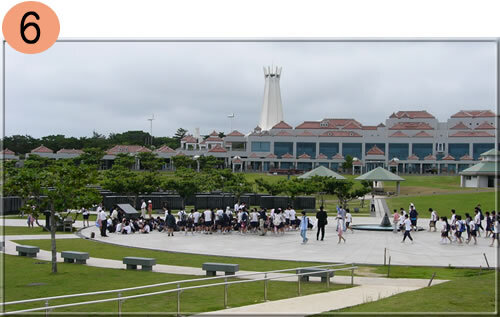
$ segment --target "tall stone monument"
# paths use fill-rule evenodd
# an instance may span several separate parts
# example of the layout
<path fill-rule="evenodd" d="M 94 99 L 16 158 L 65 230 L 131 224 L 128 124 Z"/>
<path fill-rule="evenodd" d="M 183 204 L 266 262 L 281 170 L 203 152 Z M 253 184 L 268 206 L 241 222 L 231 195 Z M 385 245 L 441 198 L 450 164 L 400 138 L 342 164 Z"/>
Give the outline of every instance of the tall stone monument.
<path fill-rule="evenodd" d="M 264 96 L 259 126 L 263 131 L 272 129 L 271 128 L 275 125 L 283 120 L 283 110 L 280 89 L 280 82 L 281 72 L 282 68 L 275 67 L 277 68 L 267 66 L 269 67 L 264 67 L 264 75 L 265 79 Z"/>

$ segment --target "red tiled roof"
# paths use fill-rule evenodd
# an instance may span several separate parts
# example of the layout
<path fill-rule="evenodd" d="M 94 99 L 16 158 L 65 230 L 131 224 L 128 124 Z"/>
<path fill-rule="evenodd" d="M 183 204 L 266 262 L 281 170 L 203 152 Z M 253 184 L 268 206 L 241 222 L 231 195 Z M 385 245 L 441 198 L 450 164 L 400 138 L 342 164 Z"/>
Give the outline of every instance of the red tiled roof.
<path fill-rule="evenodd" d="M 361 135 L 356 132 L 350 131 L 326 131 L 319 136 L 321 137 L 362 137 Z"/>
<path fill-rule="evenodd" d="M 234 159 L 231 161 L 236 164 L 241 164 L 242 162 L 242 160 L 238 158 Z"/>
<path fill-rule="evenodd" d="M 223 142 L 223 141 L 220 137 L 216 136 L 218 137 L 212 136 L 210 136 L 203 141 L 208 142 Z"/>
<path fill-rule="evenodd" d="M 259 158 L 259 156 L 255 153 L 251 153 L 249 157 L 250 158 Z"/>
<path fill-rule="evenodd" d="M 321 153 L 315 158 L 320 159 L 327 159 L 327 156 Z"/>
<path fill-rule="evenodd" d="M 388 136 L 390 137 L 409 137 L 408 135 L 400 131 L 398 131 L 396 132 L 391 135 Z"/>
<path fill-rule="evenodd" d="M 305 121 L 299 125 L 294 128 L 299 129 L 335 129 L 346 126 L 348 124 L 352 122 L 361 128 L 362 124 L 357 121 L 353 119 L 330 119 L 326 118 L 321 121 Z M 327 124 L 323 126 L 324 123 L 328 123 Z"/>
<path fill-rule="evenodd" d="M 50 149 L 42 145 L 32 150 L 31 153 L 52 153 L 54 152 Z"/>
<path fill-rule="evenodd" d="M 287 122 L 281 121 L 280 122 L 273 126 L 272 129 L 292 129 L 293 127 L 286 123 Z"/>
<path fill-rule="evenodd" d="M 288 153 L 285 154 L 280 157 L 282 158 L 286 158 L 286 159 L 290 158 L 294 158 L 293 155 L 292 155 Z"/>
<path fill-rule="evenodd" d="M 84 152 L 84 151 L 77 149 L 61 149 L 55 153 L 60 154 L 83 154 Z"/>
<path fill-rule="evenodd" d="M 311 157 L 311 156 L 305 153 L 304 153 L 297 158 L 302 159 L 310 159 Z"/>
<path fill-rule="evenodd" d="M 219 135 L 219 133 L 214 130 L 209 136 L 213 136 L 218 137 Z"/>
<path fill-rule="evenodd" d="M 348 123 L 344 126 L 343 125 L 343 129 L 360 129 L 363 127 L 360 124 L 353 121 L 352 121 Z"/>
<path fill-rule="evenodd" d="M 15 155 L 15 153 L 7 148 L 6 148 L 4 149 L 0 152 L 0 153 L 8 155 Z"/>
<path fill-rule="evenodd" d="M 271 153 L 267 155 L 266 158 L 277 158 L 277 156 L 275 154 Z"/>
<path fill-rule="evenodd" d="M 495 115 L 492 111 L 488 110 L 462 110 L 451 116 L 451 118 L 468 118 L 487 117 L 495 117 Z"/>
<path fill-rule="evenodd" d="M 408 118 L 412 119 L 421 118 L 431 118 L 429 119 L 435 118 L 435 117 L 426 111 L 398 111 L 397 113 L 393 113 L 390 117 L 391 118 Z"/>
<path fill-rule="evenodd" d="M 237 137 L 244 136 L 244 134 L 236 130 L 233 131 L 226 136 L 233 136 Z"/>
<path fill-rule="evenodd" d="M 332 156 L 332 159 L 336 159 L 343 160 L 344 158 L 344 156 L 340 153 L 335 154 L 337 155 Z"/>
<path fill-rule="evenodd" d="M 353 161 L 352 165 L 358 166 L 362 166 L 363 165 L 362 161 L 358 160 L 354 161 Z"/>
<path fill-rule="evenodd" d="M 429 155 L 425 157 L 424 156 L 424 160 L 436 160 L 436 156 L 435 156 L 431 154 Z"/>
<path fill-rule="evenodd" d="M 292 136 L 292 134 L 287 131 L 279 131 L 279 132 L 274 135 L 276 136 Z"/>
<path fill-rule="evenodd" d="M 364 126 L 363 125 L 362 130 L 377 130 L 378 127 L 376 126 Z"/>
<path fill-rule="evenodd" d="M 218 144 L 217 145 L 208 151 L 209 152 L 223 153 L 227 152 L 227 150 L 223 148 L 223 147 Z"/>
<path fill-rule="evenodd" d="M 385 154 L 384 151 L 383 151 L 375 145 L 376 146 L 374 146 L 369 150 L 368 150 L 366 154 L 369 155 L 383 155 Z"/>
<path fill-rule="evenodd" d="M 311 132 L 307 130 L 304 131 L 297 135 L 298 136 L 308 137 L 312 137 L 317 136 Z"/>
<path fill-rule="evenodd" d="M 467 154 L 465 155 L 461 157 L 460 156 L 460 160 L 473 160 L 473 156 L 472 158 L 471 156 Z"/>
<path fill-rule="evenodd" d="M 447 155 L 446 156 L 441 159 L 443 160 L 455 160 L 455 158 L 449 154 Z"/>
<path fill-rule="evenodd" d="M 396 160 L 392 159 L 388 164 L 388 165 L 393 166 L 397 166 L 399 164 Z"/>
<path fill-rule="evenodd" d="M 419 132 L 412 137 L 432 137 L 432 135 L 424 131 L 421 131 Z"/>
<path fill-rule="evenodd" d="M 413 154 L 409 156 L 408 156 L 407 160 L 419 160 L 419 157 L 414 154 Z"/>
<path fill-rule="evenodd" d="M 187 135 L 185 136 L 180 140 L 185 142 L 188 143 L 197 143 L 197 139 L 195 138 L 191 135 Z"/>
<path fill-rule="evenodd" d="M 460 122 L 458 123 L 454 126 L 449 129 L 456 130 L 461 130 L 470 129 L 470 128 L 466 126 L 463 122 Z"/>
<path fill-rule="evenodd" d="M 143 146 L 137 145 L 117 145 L 107 151 L 106 153 L 112 155 L 118 154 L 121 153 L 131 153 L 146 152 L 150 152 L 152 151 Z"/>
<path fill-rule="evenodd" d="M 393 130 L 433 130 L 433 129 L 428 123 L 422 122 L 398 122 L 390 128 L 388 129 Z"/>
<path fill-rule="evenodd" d="M 493 129 L 494 131 L 495 127 L 489 123 L 485 121 L 486 122 L 484 122 L 475 128 L 475 130 L 484 130 Z"/>
<path fill-rule="evenodd" d="M 163 146 L 156 150 L 156 152 L 167 153 L 175 153 L 175 150 L 171 149 L 169 146 L 165 145 L 163 145 Z"/>
<path fill-rule="evenodd" d="M 448 136 L 450 137 L 494 137 L 494 135 L 489 133 L 485 131 L 459 131 L 451 135 Z"/>

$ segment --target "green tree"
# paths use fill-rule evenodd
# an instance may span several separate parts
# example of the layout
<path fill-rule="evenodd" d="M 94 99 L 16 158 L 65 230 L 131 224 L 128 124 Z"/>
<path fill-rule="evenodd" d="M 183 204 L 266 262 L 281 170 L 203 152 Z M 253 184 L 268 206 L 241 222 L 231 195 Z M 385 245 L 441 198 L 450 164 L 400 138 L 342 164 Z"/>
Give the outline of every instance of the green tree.
<path fill-rule="evenodd" d="M 178 155 L 180 156 L 173 156 L 172 158 L 173 164 L 176 169 L 181 168 L 193 168 L 197 166 L 197 164 L 195 160 L 190 157 L 182 155 Z"/>
<path fill-rule="evenodd" d="M 253 187 L 251 183 L 245 178 L 244 174 L 238 173 L 233 173 L 230 169 L 225 169 L 220 172 L 221 176 L 221 181 L 222 185 L 221 189 L 225 192 L 232 193 L 235 197 L 238 202 L 242 194 L 245 193 L 251 192 Z"/>
<path fill-rule="evenodd" d="M 157 154 L 152 152 L 140 152 L 137 156 L 140 162 L 142 168 L 146 170 L 151 172 L 160 170 L 162 167 L 164 163 L 163 163 L 162 159 L 158 158 Z"/>
<path fill-rule="evenodd" d="M 218 166 L 220 163 L 219 159 L 218 159 L 212 155 L 208 155 L 210 156 L 201 156 L 198 158 L 200 166 L 200 170 L 205 170 L 212 169 Z"/>
<path fill-rule="evenodd" d="M 173 137 L 173 139 L 175 139 L 177 143 L 175 148 L 181 147 L 180 146 L 181 139 L 185 137 L 188 131 L 188 130 L 182 128 L 178 128 L 176 132 Z"/>
<path fill-rule="evenodd" d="M 122 167 L 129 169 L 130 169 L 135 165 L 136 161 L 136 157 L 126 153 L 118 153 L 115 158 L 114 161 L 113 166 L 117 166 Z"/>
<path fill-rule="evenodd" d="M 278 181 L 278 182 L 273 181 L 269 181 L 262 178 L 259 178 L 255 180 L 258 189 L 266 192 L 272 196 L 274 196 L 278 195 L 284 191 L 283 182 Z"/>
<path fill-rule="evenodd" d="M 193 170 L 188 168 L 180 167 L 175 172 L 175 177 L 170 177 L 165 179 L 162 185 L 162 188 L 168 190 L 175 190 L 179 195 L 182 199 L 182 206 L 184 209 L 186 199 L 191 196 L 200 191 L 201 184 L 200 180 L 200 174 Z"/>
<path fill-rule="evenodd" d="M 89 187 L 96 179 L 97 172 L 93 166 L 82 165 L 76 166 L 67 162 L 59 162 L 48 168 L 48 176 L 46 177 L 47 185 L 44 189 L 50 208 L 51 213 L 50 218 L 52 262 L 52 273 L 57 273 L 57 257 L 56 240 L 55 236 L 56 232 L 57 224 L 56 216 L 71 209 L 78 209 L 82 207 L 89 207 L 93 204 L 100 202 L 102 198 L 98 191 L 94 187 Z M 67 215 L 62 215 L 60 219 L 65 219 Z"/>
<path fill-rule="evenodd" d="M 353 157 L 350 155 L 346 155 L 345 160 L 346 161 L 341 164 L 343 165 L 341 165 L 344 170 L 351 170 L 353 165 Z"/>
<path fill-rule="evenodd" d="M 303 193 L 304 193 L 304 181 L 298 178 L 294 178 L 289 180 L 282 179 L 278 182 L 282 183 L 283 192 L 284 191 L 293 203 L 296 197 Z"/>
<path fill-rule="evenodd" d="M 77 159 L 80 163 L 85 165 L 94 166 L 97 168 L 99 168 L 101 161 L 105 154 L 105 153 L 102 149 L 97 147 L 92 147 L 94 148 L 87 148 L 83 149 L 84 153 L 80 155 Z"/>
<path fill-rule="evenodd" d="M 339 201 L 339 205 L 346 207 L 349 201 L 356 199 L 365 195 L 371 191 L 370 187 L 365 183 L 361 183 L 361 187 L 356 188 L 355 184 L 349 180 L 338 180 L 334 178 L 328 178 L 325 182 L 324 191 L 329 194 L 336 195 Z"/>

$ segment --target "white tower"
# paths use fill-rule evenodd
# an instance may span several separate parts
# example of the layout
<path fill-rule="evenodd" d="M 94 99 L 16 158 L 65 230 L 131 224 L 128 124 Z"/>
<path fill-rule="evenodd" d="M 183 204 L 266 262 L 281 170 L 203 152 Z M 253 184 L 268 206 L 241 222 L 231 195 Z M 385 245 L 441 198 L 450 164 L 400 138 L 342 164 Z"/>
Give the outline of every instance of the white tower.
<path fill-rule="evenodd" d="M 283 120 L 283 110 L 280 91 L 280 85 L 279 83 L 281 75 L 281 67 L 276 69 L 269 67 L 264 67 L 265 82 L 264 97 L 261 114 L 259 126 L 262 130 L 269 130 L 275 125 Z"/>

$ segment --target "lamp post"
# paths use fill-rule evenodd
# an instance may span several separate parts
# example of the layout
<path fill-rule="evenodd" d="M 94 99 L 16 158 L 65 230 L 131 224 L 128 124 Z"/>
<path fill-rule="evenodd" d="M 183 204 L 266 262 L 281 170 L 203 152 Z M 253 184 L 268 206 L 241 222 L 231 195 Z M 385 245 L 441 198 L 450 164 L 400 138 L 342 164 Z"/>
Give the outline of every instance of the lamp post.
<path fill-rule="evenodd" d="M 200 170 L 200 160 L 199 162 L 200 155 L 195 155 L 193 158 L 196 160 L 197 164 L 197 172 L 201 171 Z"/>

